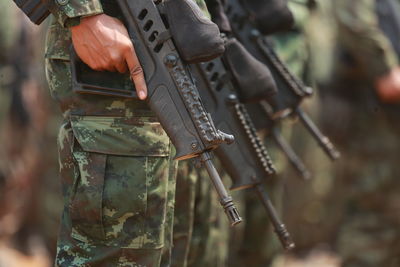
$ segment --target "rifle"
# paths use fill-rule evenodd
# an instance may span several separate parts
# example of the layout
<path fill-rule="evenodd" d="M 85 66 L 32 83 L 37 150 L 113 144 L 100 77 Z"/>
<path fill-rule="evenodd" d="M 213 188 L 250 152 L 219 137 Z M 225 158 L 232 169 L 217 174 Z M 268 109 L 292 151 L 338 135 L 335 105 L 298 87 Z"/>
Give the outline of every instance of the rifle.
<path fill-rule="evenodd" d="M 282 136 L 280 128 L 280 120 L 274 120 L 272 117 L 270 112 L 268 112 L 270 106 L 262 105 L 266 102 L 260 104 L 246 105 L 248 111 L 251 117 L 260 117 L 260 113 L 263 115 L 262 119 L 255 120 L 256 129 L 261 129 L 265 131 L 267 137 L 271 138 L 274 142 L 287 158 L 289 162 L 300 177 L 306 180 L 310 179 L 312 175 L 303 162 L 290 145 L 286 139 Z"/>
<path fill-rule="evenodd" d="M 231 75 L 225 67 L 220 58 L 215 60 L 205 63 L 193 65 L 191 69 L 195 79 L 196 84 L 200 89 L 200 94 L 208 111 L 210 111 L 217 126 L 224 131 L 235 133 L 235 142 L 229 145 L 223 144 L 216 149 L 215 153 L 231 178 L 232 182 L 231 190 L 242 190 L 246 188 L 252 188 L 259 198 L 265 208 L 274 228 L 275 232 L 284 248 L 288 250 L 294 248 L 294 244 L 285 226 L 280 220 L 274 207 L 263 185 L 262 180 L 276 173 L 267 150 L 257 135 L 255 128 L 245 106 L 239 102 L 239 100 L 235 93 L 234 86 L 230 79 Z"/>
<path fill-rule="evenodd" d="M 268 66 L 277 84 L 279 90 L 276 96 L 262 101 L 263 106 L 269 106 L 269 111 L 272 119 L 277 120 L 290 116 L 297 116 L 305 127 L 323 150 L 332 160 L 339 158 L 340 154 L 335 148 L 328 138 L 324 136 L 315 124 L 301 108 L 300 105 L 303 99 L 312 95 L 313 92 L 311 88 L 306 86 L 289 71 L 273 50 L 265 37 L 261 35 L 259 31 L 249 22 L 249 15 L 241 4 L 240 0 L 228 0 L 225 7 L 226 12 L 231 24 L 234 36 L 239 40 L 253 56 Z"/>
<path fill-rule="evenodd" d="M 201 162 L 205 166 L 213 184 L 219 196 L 220 202 L 232 226 L 240 223 L 241 219 L 232 199 L 228 194 L 211 160 L 210 152 L 222 144 L 233 142 L 233 136 L 224 133 L 215 127 L 210 114 L 206 112 L 196 87 L 193 82 L 187 65 L 183 63 L 173 41 L 170 33 L 162 18 L 162 3 L 145 0 L 116 0 L 125 19 L 125 23 L 146 76 L 146 82 L 148 89 L 148 95 L 147 102 L 152 110 L 156 115 L 177 150 L 175 159 L 180 160 L 199 157 Z M 78 62 L 76 55 L 73 55 L 72 62 L 73 88 L 75 92 L 85 94 L 98 94 L 117 97 L 138 98 L 133 87 L 129 90 L 118 88 L 109 88 L 83 82 L 78 72 L 82 68 L 89 68 L 82 63 Z M 121 74 L 113 73 L 102 73 L 102 75 L 110 75 L 114 78 Z"/>

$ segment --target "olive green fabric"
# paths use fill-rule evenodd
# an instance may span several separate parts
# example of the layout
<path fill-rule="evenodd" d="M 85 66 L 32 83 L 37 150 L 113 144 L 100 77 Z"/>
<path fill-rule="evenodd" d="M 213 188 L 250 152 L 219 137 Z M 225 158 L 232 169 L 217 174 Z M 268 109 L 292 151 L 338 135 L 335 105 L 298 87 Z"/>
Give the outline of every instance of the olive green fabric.
<path fill-rule="evenodd" d="M 328 65 L 323 74 L 314 76 L 323 85 L 319 89 L 319 97 L 317 102 L 320 126 L 341 152 L 342 158 L 332 165 L 312 142 L 305 142 L 301 137 L 295 136 L 294 142 L 304 148 L 299 151 L 314 175 L 313 180 L 308 183 L 294 180 L 288 183 L 286 212 L 289 216 L 287 222 L 292 231 L 299 250 L 310 249 L 322 243 L 330 245 L 342 260 L 342 266 L 349 267 L 368 266 L 399 266 L 399 222 L 397 217 L 399 205 L 397 194 L 399 187 L 399 170 L 397 162 L 399 128 L 396 122 L 399 112 L 399 105 L 385 105 L 379 102 L 374 92 L 373 81 L 378 77 L 397 65 L 396 57 L 388 41 L 377 26 L 374 10 L 374 1 L 337 1 L 321 1 L 311 16 L 307 29 L 308 37 L 312 46 L 311 53 L 314 61 L 312 70 L 315 74 Z"/>
<path fill-rule="evenodd" d="M 66 121 L 60 130 L 59 139 L 61 181 L 64 195 L 64 208 L 57 249 L 56 266 L 160 266 L 164 260 L 163 255 L 171 245 L 166 234 L 172 226 L 173 205 L 175 189 L 176 162 L 172 160 L 174 152 L 169 139 L 154 115 L 145 102 L 120 98 L 77 94 L 72 91 L 70 56 L 71 36 L 69 30 L 54 20 L 48 31 L 46 53 L 46 74 L 52 96 L 59 104 Z M 99 9 L 93 7 L 97 1 L 92 1 L 87 6 L 84 2 L 70 1 L 70 5 L 63 8 L 65 13 L 57 15 L 59 17 L 98 13 Z M 132 86 L 125 81 L 113 81 L 124 86 Z M 105 83 L 103 74 L 99 74 L 98 79 L 99 83 Z"/>
<path fill-rule="evenodd" d="M 171 159 L 174 153 L 168 138 L 146 103 L 141 101 L 90 95 L 79 95 L 72 91 L 70 60 L 71 35 L 68 29 L 63 27 L 68 18 L 97 14 L 103 11 L 102 2 L 97 1 L 69 0 L 68 4 L 53 13 L 56 18 L 50 26 L 47 37 L 46 60 L 46 74 L 49 82 L 51 95 L 59 103 L 65 119 L 59 135 L 60 167 L 65 203 L 58 243 L 56 266 L 169 266 L 171 258 L 172 232 L 174 209 L 176 163 Z M 111 82 L 127 88 L 132 86 L 128 74 L 125 79 Z M 97 83 L 108 84 L 103 75 L 99 75 Z M 201 7 L 205 7 L 204 1 L 196 1 Z"/>
<path fill-rule="evenodd" d="M 101 263 L 111 265 L 132 263 L 148 266 L 158 266 L 161 259 L 166 223 L 171 215 L 169 202 L 173 201 L 174 183 L 174 164 L 171 158 L 171 143 L 154 117 L 130 117 L 70 116 L 60 132 L 59 139 L 61 171 L 65 205 L 58 245 L 57 266 L 96 266 Z M 131 148 L 130 150 L 122 150 L 123 146 Z M 115 148 L 109 144 L 114 142 Z M 125 137 L 130 135 L 131 139 Z"/>
<path fill-rule="evenodd" d="M 189 253 L 191 248 L 190 246 L 193 234 L 194 220 L 194 211 L 197 192 L 196 187 L 198 179 L 198 175 L 193 169 L 190 162 L 180 162 L 178 166 L 176 194 L 176 199 L 173 233 L 173 240 L 172 259 L 171 266 L 177 267 L 181 267 L 187 266 Z"/>
<path fill-rule="evenodd" d="M 172 265 L 177 267 L 186 266 L 227 266 L 228 254 L 229 223 L 219 203 L 218 197 L 205 169 L 197 169 L 192 162 L 179 162 L 177 182 L 174 230 L 174 246 L 172 250 Z M 225 183 L 228 178 L 224 173 L 219 162 L 217 160 L 215 164 Z"/>
<path fill-rule="evenodd" d="M 342 0 L 334 1 L 333 7 L 336 20 L 338 27 L 338 38 L 340 46 L 350 54 L 359 68 L 363 69 L 365 76 L 369 76 L 372 81 L 378 77 L 388 73 L 394 67 L 398 64 L 395 52 L 388 39 L 384 36 L 383 32 L 379 29 L 378 18 L 375 12 L 375 0 L 350 1 Z M 354 42 L 355 36 L 358 41 Z"/>
<path fill-rule="evenodd" d="M 389 41 L 378 27 L 374 0 L 360 0 L 351 5 L 342 1 L 335 1 L 334 8 L 338 25 L 338 47 L 347 54 L 347 58 L 339 58 L 338 68 L 346 67 L 355 71 L 343 74 L 339 68 L 336 80 L 328 85 L 323 92 L 322 103 L 325 125 L 346 158 L 338 163 L 334 170 L 336 181 L 332 199 L 340 193 L 341 198 L 341 223 L 336 235 L 334 247 L 343 259 L 343 266 L 347 267 L 370 266 L 398 266 L 400 262 L 399 242 L 400 238 L 400 222 L 397 215 L 400 205 L 398 198 L 400 169 L 397 160 L 399 145 L 398 139 L 400 132 L 397 121 L 400 110 L 398 104 L 393 105 L 383 104 L 378 100 L 373 83 L 376 78 L 384 74 L 397 65 L 397 57 Z M 336 118 L 340 118 L 340 125 L 325 123 L 331 120 L 334 109 Z"/>
<path fill-rule="evenodd" d="M 190 247 L 188 262 L 188 266 L 198 267 L 203 266 L 211 266 L 222 267 L 227 266 L 228 254 L 229 222 L 219 202 L 219 199 L 214 187 L 211 182 L 205 169 L 196 170 L 198 178 L 196 188 L 196 194 L 194 214 L 193 231 Z M 215 165 L 224 183 L 228 185 L 228 178 L 225 172 L 223 171 L 222 166 L 219 162 L 215 160 Z M 235 204 L 237 201 L 235 198 Z"/>
<path fill-rule="evenodd" d="M 17 44 L 19 34 L 18 19 L 14 8 L 13 7 L 14 3 L 7 1 L 1 1 L 0 6 L 0 130 L 0 140 L 4 141 L 5 124 L 8 116 L 12 98 L 11 93 L 10 84 L 12 83 L 15 76 L 15 71 L 11 65 L 12 59 L 10 58 L 13 53 L 12 48 L 16 46 Z M 3 176 L 9 171 L 7 151 L 4 148 L 0 153 L 0 175 Z M 1 196 L 3 192 L 0 192 Z M 4 179 L 5 177 L 0 178 Z"/>
<path fill-rule="evenodd" d="M 60 24 L 60 25 L 64 26 L 68 25 L 68 20 L 75 19 L 84 16 L 89 16 L 103 13 L 102 5 L 101 0 L 50 0 L 50 9 L 52 13 L 56 19 Z"/>
<path fill-rule="evenodd" d="M 11 50 L 10 50 L 15 44 L 17 40 L 18 35 L 20 31 L 18 25 L 19 27 L 18 21 L 18 17 L 13 6 L 13 3 L 9 1 L 2 1 L 0 4 L 0 35 L 1 39 L 0 46 L 0 59 L 4 60 L 5 57 L 10 54 Z"/>

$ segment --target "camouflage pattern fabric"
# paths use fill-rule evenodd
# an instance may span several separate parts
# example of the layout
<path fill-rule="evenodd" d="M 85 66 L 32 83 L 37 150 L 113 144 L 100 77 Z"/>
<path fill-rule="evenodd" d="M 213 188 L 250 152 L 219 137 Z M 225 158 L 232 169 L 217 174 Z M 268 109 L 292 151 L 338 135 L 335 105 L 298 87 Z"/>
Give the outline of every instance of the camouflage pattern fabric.
<path fill-rule="evenodd" d="M 194 211 L 193 233 L 191 241 L 188 262 L 188 266 L 211 266 L 222 267 L 227 266 L 228 254 L 229 223 L 219 203 L 218 197 L 212 184 L 210 183 L 208 175 L 205 169 L 194 169 L 198 177 L 196 187 L 196 195 Z M 221 165 L 218 160 L 214 160 L 216 167 L 219 172 L 224 183 L 228 185 L 228 177 L 223 170 Z M 235 198 L 235 203 L 237 202 L 237 198 Z"/>
<path fill-rule="evenodd" d="M 174 246 L 172 252 L 172 266 L 226 266 L 228 254 L 227 248 L 229 225 L 227 220 L 220 206 L 218 198 L 212 185 L 205 169 L 197 169 L 192 162 L 183 161 L 179 163 L 177 183 L 174 231 Z M 216 161 L 216 166 L 225 181 L 228 178 L 221 169 L 221 165 Z"/>
<path fill-rule="evenodd" d="M 341 119 L 341 125 L 326 124 L 327 129 L 334 134 L 335 139 L 346 158 L 336 166 L 334 172 L 336 179 L 334 195 L 336 199 L 338 192 L 343 199 L 343 208 L 340 228 L 337 232 L 335 247 L 343 259 L 343 266 L 347 267 L 370 266 L 398 266 L 400 262 L 399 242 L 400 238 L 400 222 L 398 216 L 400 202 L 398 197 L 400 168 L 396 160 L 399 148 L 398 138 L 400 131 L 397 121 L 399 110 L 398 104 L 394 105 L 383 104 L 379 102 L 374 92 L 373 80 L 386 73 L 397 64 L 397 57 L 389 41 L 378 27 L 374 0 L 359 0 L 352 5 L 344 1 L 336 1 L 334 6 L 338 28 L 338 46 L 353 60 L 349 61 L 342 61 L 336 68 L 346 67 L 354 72 L 344 72 L 340 69 L 335 73 L 347 75 L 337 76 L 336 82 L 332 82 L 324 92 L 323 105 L 325 117 L 325 121 L 329 121 L 333 109 L 337 110 L 335 115 Z M 358 72 L 362 75 L 350 75 Z"/>
<path fill-rule="evenodd" d="M 375 12 L 376 0 L 367 0 L 357 1 L 352 4 L 347 1 L 334 1 L 333 7 L 338 27 L 338 40 L 340 40 L 340 45 L 350 53 L 358 68 L 363 69 L 364 73 L 363 75 L 369 77 L 372 81 L 376 78 L 387 73 L 398 64 L 395 52 L 390 42 L 383 33 L 379 27 L 378 18 Z M 359 42 L 354 43 L 354 36 L 359 37 Z"/>
<path fill-rule="evenodd" d="M 276 237 L 265 209 L 256 195 L 252 190 L 244 190 L 236 193 L 241 197 L 243 202 L 241 211 L 243 215 L 243 221 L 242 229 L 232 229 L 230 241 L 230 250 L 229 263 L 227 266 L 237 267 L 242 266 L 254 266 L 256 267 L 269 266 L 275 256 L 281 249 L 280 244 Z M 274 204 L 275 208 L 279 211 L 281 210 L 281 200 L 283 195 L 282 188 L 282 179 L 279 177 L 277 181 L 268 181 L 266 188 Z"/>
<path fill-rule="evenodd" d="M 399 191 L 399 169 L 396 160 L 399 147 L 398 143 L 399 129 L 396 122 L 399 110 L 397 105 L 384 105 L 377 101 L 372 83 L 375 78 L 385 73 L 397 64 L 393 49 L 378 27 L 374 7 L 374 1 L 364 0 L 357 1 L 333 0 L 331 1 L 318 1 L 319 17 L 311 17 L 308 31 L 312 30 L 312 55 L 314 59 L 313 72 L 321 70 L 320 66 L 331 65 L 324 75 L 315 76 L 322 85 L 319 89 L 318 109 L 323 132 L 327 134 L 342 153 L 343 158 L 334 164 L 328 164 L 323 155 L 315 150 L 315 145 L 305 143 L 303 139 L 295 143 L 306 144 L 302 154 L 314 175 L 312 183 L 301 186 L 299 182 L 291 181 L 288 191 L 287 213 L 292 214 L 288 220 L 299 248 L 306 249 L 328 242 L 343 260 L 342 266 L 348 267 L 368 266 L 399 266 L 399 220 L 392 215 L 398 214 L 399 202 L 395 192 Z M 304 211 L 296 216 L 298 210 Z M 334 64 L 332 55 L 336 56 Z"/>
<path fill-rule="evenodd" d="M 92 1 L 86 5 L 86 1 L 71 0 L 68 5 L 58 12 L 48 31 L 46 54 L 46 73 L 53 98 L 59 103 L 65 119 L 59 135 L 60 170 L 64 200 L 64 207 L 55 266 L 168 266 L 169 262 L 168 252 L 171 246 L 172 218 L 174 203 L 176 162 L 172 161 L 173 148 L 165 132 L 145 102 L 117 98 L 89 95 L 79 95 L 72 92 L 69 48 L 71 44 L 71 38 L 69 30 L 59 23 L 59 18 L 95 14 L 101 10 L 92 6 L 98 1 Z M 127 75 L 126 80 L 104 81 L 101 74 L 98 79 L 102 84 L 112 83 L 124 87 L 132 86 Z"/>
<path fill-rule="evenodd" d="M 102 3 L 103 4 L 102 0 L 66 0 L 62 1 L 58 0 L 51 0 L 53 1 L 50 6 L 50 9 L 55 18 L 62 26 L 66 26 L 68 24 L 68 20 L 78 19 L 83 16 L 88 16 L 103 13 Z"/>
<path fill-rule="evenodd" d="M 174 216 L 173 239 L 172 259 L 171 266 L 177 267 L 181 267 L 187 266 L 187 264 L 193 232 L 194 222 L 194 210 L 197 190 L 196 190 L 198 178 L 197 173 L 193 169 L 190 162 L 184 161 L 186 162 L 179 162 L 178 167 L 177 179 L 175 212 Z"/>
<path fill-rule="evenodd" d="M 17 32 L 18 34 L 16 19 L 15 13 L 12 8 L 12 4 L 7 1 L 2 1 L 0 4 L 0 130 L 0 140 L 4 143 L 7 116 L 9 115 L 9 109 L 11 102 L 11 93 L 8 85 L 13 81 L 10 77 L 14 75 L 13 70 L 10 66 L 9 57 L 12 48 L 16 43 Z M 3 188 L 6 183 L 6 177 L 9 171 L 9 162 L 6 150 L 4 148 L 0 153 L 0 198 L 3 198 L 4 192 Z"/>

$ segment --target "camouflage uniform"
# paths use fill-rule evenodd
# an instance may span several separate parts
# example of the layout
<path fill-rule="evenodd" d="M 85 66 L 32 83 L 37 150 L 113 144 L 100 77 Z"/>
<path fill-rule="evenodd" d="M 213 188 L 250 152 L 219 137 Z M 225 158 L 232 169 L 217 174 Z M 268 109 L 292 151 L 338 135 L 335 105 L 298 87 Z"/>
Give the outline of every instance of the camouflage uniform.
<path fill-rule="evenodd" d="M 166 234 L 169 230 L 172 204 L 174 197 L 174 183 L 176 164 L 172 159 L 173 148 L 168 137 L 146 103 L 142 101 L 92 95 L 80 95 L 72 92 L 69 48 L 71 44 L 71 36 L 69 30 L 64 26 L 74 22 L 75 18 L 97 14 L 109 11 L 105 8 L 116 4 L 109 1 L 70 0 L 57 2 L 57 8 L 53 12 L 55 19 L 48 30 L 46 56 L 46 73 L 52 97 L 59 103 L 65 119 L 59 133 L 59 141 L 60 168 L 64 205 L 56 262 L 56 266 L 160 266 L 162 255 L 170 244 L 166 238 Z M 119 86 L 132 86 L 128 75 L 125 80 L 111 81 Z M 99 75 L 100 82 L 106 84 Z"/>
<path fill-rule="evenodd" d="M 396 54 L 391 44 L 379 27 L 375 9 L 376 2 L 372 0 L 361 0 L 350 3 L 344 0 L 336 1 L 334 3 L 336 19 L 338 24 L 338 45 L 337 80 L 331 86 L 324 96 L 324 108 L 327 121 L 332 118 L 327 116 L 334 110 L 341 121 L 341 125 L 327 125 L 332 132 L 346 157 L 335 169 L 335 173 L 337 181 L 334 193 L 336 197 L 343 197 L 345 206 L 343 212 L 342 223 L 336 238 L 336 248 L 343 259 L 343 266 L 357 267 L 362 266 L 400 266 L 400 222 L 399 218 L 400 204 L 398 193 L 400 189 L 400 170 L 397 158 L 400 147 L 398 142 L 400 131 L 398 124 L 399 105 L 381 104 L 375 94 L 374 81 L 398 65 Z"/>
<path fill-rule="evenodd" d="M 219 204 L 218 198 L 212 185 L 205 169 L 197 169 L 194 165 L 189 162 L 180 162 L 178 170 L 174 230 L 174 244 L 172 258 L 172 266 L 225 266 L 227 259 L 227 248 L 229 224 Z M 218 162 L 215 164 L 223 178 L 227 178 L 222 171 Z"/>
<path fill-rule="evenodd" d="M 16 15 L 12 7 L 13 3 L 10 3 L 6 1 L 2 1 L 0 4 L 0 73 L 0 90 L 1 94 L 0 101 L 0 123 L 2 131 L 1 136 L 1 140 L 4 141 L 3 133 L 4 131 L 4 125 L 8 111 L 11 99 L 11 95 L 8 87 L 12 79 L 10 78 L 12 70 L 10 70 L 10 60 L 9 56 L 12 51 L 12 47 L 16 44 L 19 31 L 17 25 L 18 25 Z M 7 159 L 6 155 L 0 155 L 0 166 L 1 172 L 6 171 L 6 163 Z M 1 154 L 6 153 L 3 149 Z"/>
<path fill-rule="evenodd" d="M 399 128 L 396 123 L 399 110 L 396 106 L 379 103 L 374 92 L 373 82 L 398 64 L 391 44 L 378 27 L 374 0 L 349 1 L 345 0 L 333 0 L 331 1 L 318 1 L 318 17 L 311 18 L 310 26 L 313 62 L 313 73 L 319 84 L 320 102 L 319 109 L 322 128 L 342 153 L 342 159 L 329 167 L 323 158 L 309 148 L 305 152 L 310 161 L 314 178 L 309 191 L 302 189 L 288 204 L 289 211 L 303 210 L 301 218 L 296 218 L 293 223 L 299 225 L 295 233 L 303 233 L 295 239 L 302 248 L 309 248 L 322 243 L 329 243 L 340 255 L 343 260 L 343 266 L 399 266 L 399 242 L 400 238 L 398 214 L 399 210 L 398 192 L 399 188 L 399 170 L 397 162 Z M 299 192 L 299 187 L 294 185 L 292 191 Z M 299 206 L 298 202 L 304 202 L 303 206 Z"/>

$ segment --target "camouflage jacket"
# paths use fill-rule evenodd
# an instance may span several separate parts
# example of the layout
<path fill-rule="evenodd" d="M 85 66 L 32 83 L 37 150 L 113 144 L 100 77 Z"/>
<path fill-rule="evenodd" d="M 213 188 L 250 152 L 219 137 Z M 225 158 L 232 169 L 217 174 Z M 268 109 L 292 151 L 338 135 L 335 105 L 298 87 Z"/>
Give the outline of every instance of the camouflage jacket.
<path fill-rule="evenodd" d="M 156 155 L 160 144 L 164 146 L 169 144 L 169 139 L 157 121 L 157 119 L 145 101 L 124 98 L 77 94 L 72 91 L 72 82 L 70 60 L 71 34 L 65 23 L 70 19 L 102 13 L 109 13 L 108 8 L 116 5 L 115 0 L 53 0 L 59 2 L 59 9 L 52 12 L 55 18 L 48 29 L 46 44 L 46 73 L 52 97 L 58 102 L 65 118 L 71 122 L 74 134 L 81 144 L 86 144 L 91 147 L 84 147 L 89 151 L 112 154 L 134 155 L 143 151 L 138 152 L 140 145 L 144 146 L 146 150 L 152 150 L 145 144 L 154 144 Z M 128 73 L 124 79 L 114 80 L 106 80 L 101 74 L 95 77 L 98 84 L 118 88 L 131 88 L 133 85 Z M 136 142 L 132 136 L 146 136 L 147 142 Z M 205 7 L 204 0 L 197 0 L 201 7 Z M 86 142 L 85 138 L 93 141 Z M 86 74 L 80 72 L 80 76 Z M 145 153 L 154 153 L 150 151 Z"/>
<path fill-rule="evenodd" d="M 72 113 L 76 115 L 94 115 L 117 116 L 123 116 L 135 113 L 140 116 L 147 116 L 152 114 L 149 109 L 146 103 L 142 101 L 112 98 L 108 98 L 96 96 L 85 96 L 74 94 L 71 90 L 71 75 L 69 66 L 60 66 L 61 62 L 69 62 L 70 58 L 71 40 L 71 34 L 67 26 L 70 25 L 71 20 L 78 19 L 83 16 L 88 16 L 103 13 L 107 14 L 117 5 L 114 0 L 54 0 L 59 8 L 51 10 L 54 17 L 47 34 L 46 49 L 45 55 L 47 60 L 56 60 L 58 64 L 57 69 L 53 69 L 52 76 L 48 73 L 47 77 L 49 81 L 52 96 L 58 101 L 65 116 Z M 132 87 L 132 83 L 128 74 L 123 80 L 113 81 L 103 81 L 101 76 L 99 75 L 98 83 L 119 88 L 123 88 Z M 206 11 L 206 6 L 204 0 L 196 0 L 199 6 Z"/>
<path fill-rule="evenodd" d="M 390 42 L 379 27 L 377 15 L 375 11 L 376 0 L 360 0 L 356 1 L 340 0 L 335 0 L 334 3 L 335 16 L 338 27 L 338 40 L 341 46 L 348 51 L 355 60 L 357 64 L 365 69 L 366 74 L 373 78 L 378 77 L 387 73 L 398 64 L 395 52 Z"/>

